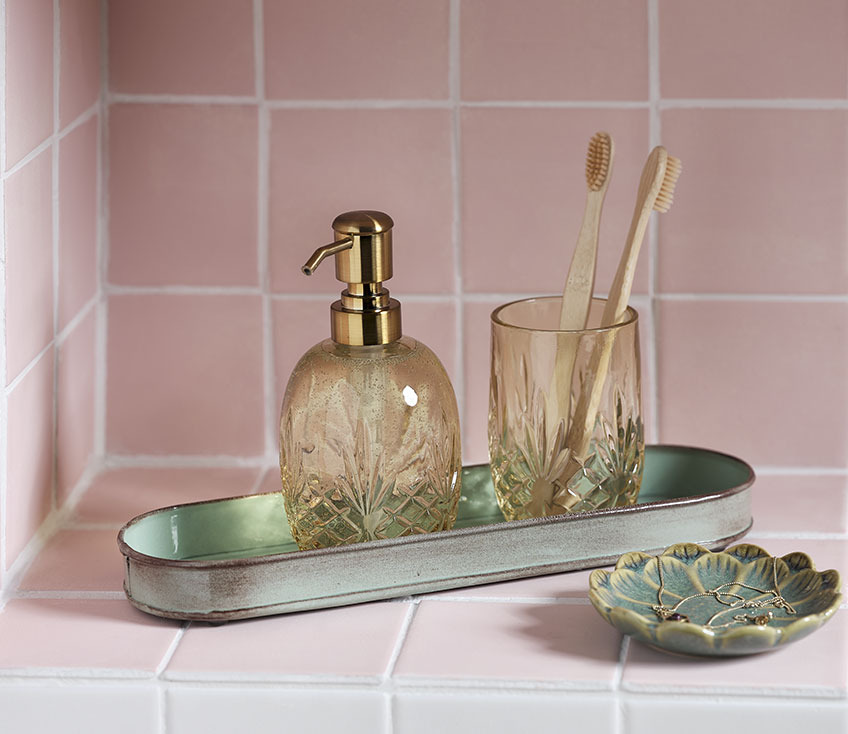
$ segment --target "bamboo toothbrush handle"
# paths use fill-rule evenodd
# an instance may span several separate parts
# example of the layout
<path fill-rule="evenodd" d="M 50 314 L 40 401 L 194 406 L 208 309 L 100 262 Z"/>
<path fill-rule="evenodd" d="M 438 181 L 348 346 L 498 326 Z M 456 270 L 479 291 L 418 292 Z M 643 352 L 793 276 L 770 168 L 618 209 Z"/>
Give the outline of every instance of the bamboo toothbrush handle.
<path fill-rule="evenodd" d="M 580 330 L 585 328 L 594 288 L 595 270 L 599 226 L 605 191 L 588 191 L 583 220 L 569 270 L 563 295 L 559 326 L 560 330 Z"/>
<path fill-rule="evenodd" d="M 662 146 L 657 146 L 650 154 L 643 169 L 633 217 L 625 245 L 602 317 L 602 326 L 612 326 L 620 320 L 626 310 L 630 295 L 639 253 L 649 220 L 664 182 L 669 155 Z M 569 428 L 567 444 L 571 449 L 571 458 L 566 470 L 568 477 L 579 469 L 580 462 L 585 456 L 590 444 L 597 413 L 607 378 L 614 341 L 614 333 L 609 332 L 594 352 L 587 377 L 576 406 L 574 417 Z"/>
<path fill-rule="evenodd" d="M 563 293 L 559 324 L 560 331 L 577 331 L 585 328 L 594 288 L 595 265 L 598 239 L 598 231 L 605 190 L 588 192 L 583 220 Z M 578 343 L 574 335 L 562 335 L 557 350 L 553 378 L 554 384 L 551 392 L 557 403 L 553 406 L 554 420 L 548 429 L 555 430 L 555 424 L 560 420 L 565 420 L 567 427 L 571 408 L 571 386 L 578 347 Z"/>

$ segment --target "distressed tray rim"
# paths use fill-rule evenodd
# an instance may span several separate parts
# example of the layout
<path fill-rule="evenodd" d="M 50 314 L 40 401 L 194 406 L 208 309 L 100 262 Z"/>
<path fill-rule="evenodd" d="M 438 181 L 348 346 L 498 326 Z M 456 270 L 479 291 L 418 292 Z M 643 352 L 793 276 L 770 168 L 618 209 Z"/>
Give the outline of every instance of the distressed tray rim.
<path fill-rule="evenodd" d="M 576 529 L 600 523 L 629 522 L 633 517 L 718 502 L 740 502 L 731 498 L 749 491 L 755 479 L 754 469 L 742 459 L 720 451 L 681 445 L 657 444 L 648 447 L 654 451 L 683 456 L 689 453 L 732 461 L 737 468 L 746 470 L 746 477 L 730 488 L 675 498 L 668 497 L 625 507 L 518 521 L 483 524 L 445 531 L 307 551 L 292 551 L 236 558 L 212 559 L 176 559 L 150 555 L 137 550 L 125 542 L 125 533 L 135 525 L 156 514 L 278 494 L 269 492 L 166 506 L 137 516 L 123 526 L 118 535 L 118 546 L 125 559 L 124 592 L 129 602 L 139 610 L 161 617 L 180 620 L 220 622 L 360 603 L 426 593 L 609 565 L 619 557 L 622 551 L 613 549 L 582 558 L 572 553 L 549 563 L 533 563 L 501 569 L 471 571 L 468 567 L 450 577 L 418 581 L 413 576 L 385 586 L 358 587 L 321 595 L 300 594 L 297 599 L 278 598 L 274 601 L 243 606 L 207 609 L 180 609 L 182 601 L 163 607 L 153 603 L 157 593 L 132 595 L 129 582 L 132 569 L 149 568 L 148 573 L 174 574 L 178 572 L 216 574 L 242 569 L 246 572 L 271 564 L 274 579 L 281 579 L 293 568 L 296 574 L 313 563 L 325 568 L 329 564 L 343 568 L 345 561 L 378 558 L 386 552 L 400 553 L 404 557 L 424 552 L 434 543 L 437 553 L 441 544 L 454 547 L 494 533 L 530 533 L 543 535 L 577 522 Z M 734 515 L 730 533 L 697 538 L 698 543 L 712 550 L 721 549 L 744 536 L 753 524 L 748 496 L 741 499 L 745 514 Z M 644 547 L 645 551 L 660 550 L 667 542 L 655 548 Z M 487 466 L 475 464 L 464 469 Z M 157 577 L 162 584 L 165 576 Z"/>

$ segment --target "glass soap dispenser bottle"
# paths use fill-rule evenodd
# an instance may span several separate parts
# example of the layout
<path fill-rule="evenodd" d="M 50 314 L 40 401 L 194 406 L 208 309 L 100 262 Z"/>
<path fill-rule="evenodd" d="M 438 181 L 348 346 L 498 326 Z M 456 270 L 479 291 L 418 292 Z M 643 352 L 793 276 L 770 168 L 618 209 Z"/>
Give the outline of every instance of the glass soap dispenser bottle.
<path fill-rule="evenodd" d="M 348 285 L 331 308 L 331 339 L 324 340 L 305 353 L 292 372 L 282 404 L 280 465 L 285 507 L 292 533 L 300 549 L 310 549 L 447 529 L 455 523 L 461 483 L 460 432 L 456 400 L 448 375 L 435 354 L 422 343 L 401 333 L 401 307 L 382 284 L 392 276 L 392 220 L 385 212 L 355 211 L 339 215 L 334 221 L 335 242 L 318 248 L 301 269 L 309 276 L 326 257 L 335 255 L 336 278 Z"/>

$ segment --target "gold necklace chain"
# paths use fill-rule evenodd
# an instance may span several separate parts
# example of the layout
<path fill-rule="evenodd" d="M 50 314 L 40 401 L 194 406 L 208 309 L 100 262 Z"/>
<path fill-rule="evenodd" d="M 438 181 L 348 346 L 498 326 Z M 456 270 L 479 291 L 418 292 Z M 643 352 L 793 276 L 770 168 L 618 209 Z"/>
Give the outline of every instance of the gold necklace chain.
<path fill-rule="evenodd" d="M 745 614 L 735 614 L 730 621 L 719 624 L 713 624 L 720 616 L 731 611 L 742 609 L 761 610 L 767 607 L 784 610 L 787 615 L 793 615 L 797 612 L 784 598 L 780 593 L 776 572 L 776 557 L 772 557 L 772 571 L 774 588 L 770 589 L 763 589 L 738 581 L 726 582 L 713 589 L 693 594 L 681 599 L 671 607 L 664 604 L 663 597 L 665 586 L 661 557 L 656 555 L 659 580 L 657 604 L 650 606 L 661 621 L 690 622 L 689 616 L 678 611 L 683 604 L 697 598 L 711 597 L 724 607 L 712 615 L 703 626 L 713 629 L 719 629 L 739 624 L 754 624 L 758 626 L 765 626 L 775 617 L 771 609 L 763 613 L 753 615 Z M 728 590 L 732 587 L 740 587 L 756 592 L 762 595 L 771 594 L 771 597 L 764 599 L 747 599 L 741 594 Z"/>

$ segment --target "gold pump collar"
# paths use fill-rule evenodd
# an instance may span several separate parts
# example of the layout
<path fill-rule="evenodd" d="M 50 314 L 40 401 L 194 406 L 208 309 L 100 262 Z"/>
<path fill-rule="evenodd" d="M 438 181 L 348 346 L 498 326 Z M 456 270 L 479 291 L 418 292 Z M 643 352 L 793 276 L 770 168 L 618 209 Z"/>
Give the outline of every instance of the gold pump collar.
<path fill-rule="evenodd" d="M 317 248 L 302 268 L 303 273 L 310 276 L 324 259 L 331 255 L 335 256 L 335 277 L 349 286 L 342 293 L 342 298 L 331 305 L 331 331 L 333 340 L 338 343 L 357 346 L 386 344 L 401 338 L 400 302 L 390 298 L 382 283 L 392 277 L 392 230 L 394 223 L 389 215 L 379 211 L 361 210 L 340 214 L 333 222 L 334 242 Z"/>

